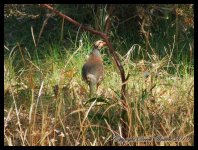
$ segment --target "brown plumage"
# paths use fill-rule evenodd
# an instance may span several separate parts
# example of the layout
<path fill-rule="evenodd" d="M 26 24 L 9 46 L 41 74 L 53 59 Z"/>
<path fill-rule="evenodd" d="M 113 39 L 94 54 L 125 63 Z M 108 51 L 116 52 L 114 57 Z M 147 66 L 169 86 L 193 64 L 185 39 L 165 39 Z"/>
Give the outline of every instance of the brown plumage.
<path fill-rule="evenodd" d="M 82 72 L 82 77 L 89 86 L 90 90 L 90 95 L 93 95 L 96 91 L 99 85 L 103 79 L 104 75 L 104 68 L 102 59 L 99 51 L 102 47 L 106 45 L 106 43 L 100 40 L 98 41 L 96 41 L 94 45 L 94 48 L 85 64 L 83 65 Z"/>

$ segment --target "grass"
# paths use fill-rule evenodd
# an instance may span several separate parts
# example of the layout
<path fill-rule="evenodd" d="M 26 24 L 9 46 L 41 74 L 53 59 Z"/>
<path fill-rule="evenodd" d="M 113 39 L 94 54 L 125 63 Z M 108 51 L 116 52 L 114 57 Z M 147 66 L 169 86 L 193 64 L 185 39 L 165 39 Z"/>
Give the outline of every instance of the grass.
<path fill-rule="evenodd" d="M 67 58 L 56 55 L 58 49 L 54 48 L 55 52 L 51 52 L 50 56 L 43 59 L 39 59 L 38 63 L 31 60 L 26 59 L 22 68 L 15 74 L 12 57 L 5 61 L 4 97 L 5 102 L 4 109 L 4 116 L 5 120 L 4 125 L 4 140 L 7 145 L 110 145 L 121 145 L 123 144 L 112 140 L 114 136 L 121 136 L 119 119 L 122 107 L 119 101 L 120 97 L 119 93 L 121 84 L 119 76 L 112 64 L 105 65 L 105 78 L 98 91 L 98 95 L 102 96 L 100 102 L 96 101 L 89 101 L 88 87 L 81 79 L 81 68 L 84 62 L 85 55 L 84 51 L 80 50 L 76 53 L 65 55 Z M 127 110 L 128 126 L 129 130 L 128 137 L 136 137 L 149 136 L 153 137 L 158 135 L 172 137 L 190 137 L 190 141 L 170 142 L 145 142 L 123 143 L 126 145 L 193 145 L 194 125 L 194 76 L 188 74 L 184 77 L 179 77 L 177 74 L 173 75 L 167 73 L 166 69 L 160 69 L 160 76 L 155 78 L 155 72 L 145 79 L 141 68 L 147 66 L 139 62 L 135 63 L 127 58 L 123 58 L 123 64 L 125 64 L 126 71 L 131 74 L 127 84 Z M 54 85 L 59 85 L 59 91 L 56 97 L 53 91 Z M 90 102 L 85 104 L 86 100 Z"/>
<path fill-rule="evenodd" d="M 107 48 L 102 49 L 102 54 L 105 66 L 105 77 L 97 92 L 96 97 L 89 97 L 89 92 L 88 85 L 82 81 L 81 74 L 81 69 L 92 47 L 94 40 L 89 33 L 77 31 L 75 38 L 70 37 L 64 41 L 60 41 L 61 37 L 60 31 L 65 33 L 66 31 L 58 29 L 60 37 L 54 37 L 52 33 L 50 42 L 41 38 L 39 46 L 35 49 L 31 35 L 30 26 L 26 26 L 27 30 L 23 33 L 26 37 L 16 35 L 15 37 L 11 36 L 16 42 L 6 41 L 4 47 L 4 145 L 23 145 L 31 146 L 36 145 L 40 146 L 87 145 L 109 145 L 152 146 L 156 145 L 165 146 L 194 145 L 194 68 L 184 56 L 181 61 L 181 57 L 173 58 L 173 51 L 175 50 L 174 35 L 169 39 L 168 43 L 157 43 L 155 38 L 151 39 L 151 44 L 157 51 L 162 48 L 164 49 L 164 55 L 159 57 L 158 54 L 151 55 L 145 53 L 144 43 L 136 44 L 132 44 L 129 39 L 123 40 L 122 37 L 113 43 L 116 48 L 123 49 L 130 49 L 125 53 L 124 51 L 118 52 L 124 66 L 126 73 L 130 74 L 127 84 L 127 107 L 123 107 L 120 101 L 120 94 L 121 82 L 118 70 L 107 52 Z M 122 109 L 126 109 L 127 115 L 128 139 L 123 140 L 122 135 L 120 118 Z M 114 33 L 114 40 L 120 36 Z M 138 141 L 137 138 L 144 138 L 144 141 Z M 6 32 L 13 28 L 8 26 Z M 47 33 L 43 33 L 44 38 Z M 182 50 L 186 48 L 187 43 Z M 67 35 L 71 35 L 69 31 Z M 135 35 L 132 39 L 136 39 Z"/>

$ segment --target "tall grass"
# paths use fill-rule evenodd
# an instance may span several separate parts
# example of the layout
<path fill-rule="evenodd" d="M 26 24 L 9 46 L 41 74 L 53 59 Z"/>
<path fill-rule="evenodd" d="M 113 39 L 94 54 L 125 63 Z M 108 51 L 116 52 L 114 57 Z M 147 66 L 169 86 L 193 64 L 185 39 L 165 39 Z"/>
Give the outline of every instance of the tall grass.
<path fill-rule="evenodd" d="M 105 67 L 105 76 L 103 81 L 99 88 L 95 97 L 89 97 L 89 92 L 88 85 L 82 81 L 81 74 L 81 69 L 88 55 L 92 49 L 93 43 L 97 38 L 86 32 L 70 30 L 65 30 L 62 26 L 66 23 L 60 20 L 57 33 L 53 33 L 48 40 L 47 33 L 43 33 L 39 45 L 35 48 L 32 40 L 32 36 L 30 28 L 22 34 L 28 33 L 28 38 L 20 41 L 21 37 L 16 35 L 15 40 L 21 42 L 5 43 L 4 49 L 5 53 L 4 60 L 4 145 L 25 145 L 29 146 L 40 145 L 44 146 L 83 145 L 114 145 L 151 146 L 158 145 L 163 146 L 194 145 L 194 69 L 186 57 L 180 57 L 176 58 L 173 54 L 175 47 L 174 35 L 169 31 L 165 32 L 170 35 L 167 41 L 163 40 L 163 34 L 159 31 L 159 37 L 153 33 L 150 40 L 152 48 L 155 48 L 155 54 L 145 53 L 145 41 L 137 41 L 138 34 L 132 34 L 128 35 L 125 33 L 112 32 L 112 38 L 113 44 L 124 66 L 126 73 L 130 74 L 127 84 L 126 107 L 124 107 L 120 101 L 120 94 L 121 82 L 118 71 L 112 59 L 107 52 L 107 48 L 102 49 L 102 55 Z M 120 119 L 122 109 L 126 109 L 127 115 L 128 139 L 123 139 Z M 181 44 L 182 52 L 189 44 Z M 163 50 L 163 55 L 156 53 Z M 101 22 L 100 29 L 104 25 Z M 63 35 L 69 35 L 65 39 Z M 105 11 L 97 13 L 102 13 L 104 16 Z M 117 28 L 113 26 L 113 31 Z M 39 37 L 35 35 L 36 40 Z M 161 24 L 165 29 L 165 25 Z"/>

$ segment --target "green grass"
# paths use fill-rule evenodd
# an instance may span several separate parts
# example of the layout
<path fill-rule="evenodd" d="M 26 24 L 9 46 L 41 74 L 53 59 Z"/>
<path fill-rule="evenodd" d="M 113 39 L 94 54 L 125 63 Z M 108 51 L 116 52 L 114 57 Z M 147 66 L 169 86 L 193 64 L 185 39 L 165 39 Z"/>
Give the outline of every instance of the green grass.
<path fill-rule="evenodd" d="M 30 27 L 29 25 L 19 24 L 15 26 L 9 26 L 6 24 L 4 34 L 7 35 L 15 29 L 17 33 L 21 26 L 25 27 L 23 32 L 15 34 L 11 37 L 6 38 L 4 46 L 4 123 L 4 145 L 26 145 L 30 146 L 37 145 L 126 145 L 146 146 L 151 145 L 190 145 L 194 145 L 194 67 L 190 62 L 187 55 L 182 54 L 177 57 L 172 53 L 175 51 L 174 32 L 166 31 L 169 35 L 167 41 L 162 39 L 164 33 L 160 32 L 158 37 L 155 32 L 150 40 L 152 48 L 156 50 L 156 54 L 153 55 L 145 53 L 145 42 L 136 34 L 129 34 L 132 37 L 119 35 L 118 32 L 113 32 L 113 44 L 122 61 L 126 74 L 130 74 L 127 84 L 127 92 L 126 99 L 128 108 L 124 108 L 120 101 L 121 80 L 119 74 L 119 72 L 108 53 L 106 48 L 102 49 L 102 54 L 105 66 L 105 77 L 97 92 L 97 99 L 89 96 L 89 92 L 88 85 L 81 79 L 81 69 L 85 61 L 87 56 L 91 51 L 93 42 L 98 39 L 89 33 L 80 31 L 76 31 L 68 29 L 61 30 L 61 20 L 60 19 L 56 32 L 44 32 L 37 48 L 34 47 Z M 121 124 L 120 120 L 122 109 L 126 109 L 127 115 L 128 138 L 146 137 L 144 138 L 160 136 L 172 138 L 186 138 L 186 140 L 174 141 L 157 141 L 134 142 L 128 141 L 122 142 L 117 139 L 121 136 Z M 188 49 L 188 44 L 181 42 L 182 51 Z M 150 75 L 146 79 L 144 76 L 144 71 L 148 71 Z M 66 37 L 61 42 L 61 31 Z M 39 33 L 39 28 L 34 27 L 35 33 Z M 159 55 L 157 51 L 163 51 L 163 55 Z M 42 21 L 37 27 L 42 27 Z M 34 37 L 38 40 L 38 35 Z"/>

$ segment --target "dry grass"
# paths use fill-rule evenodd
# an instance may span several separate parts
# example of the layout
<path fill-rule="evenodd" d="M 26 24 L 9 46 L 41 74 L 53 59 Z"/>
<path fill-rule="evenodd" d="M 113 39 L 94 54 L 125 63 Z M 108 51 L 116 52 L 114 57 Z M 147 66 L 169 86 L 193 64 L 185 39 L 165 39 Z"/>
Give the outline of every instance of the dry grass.
<path fill-rule="evenodd" d="M 150 64 L 143 60 L 135 63 L 130 59 L 129 54 L 122 58 L 126 72 L 131 74 L 127 83 L 127 107 L 124 108 L 120 102 L 120 89 L 121 83 L 116 69 L 110 65 L 106 65 L 105 79 L 97 92 L 96 98 L 88 98 L 88 87 L 81 79 L 80 70 L 83 64 L 83 55 L 78 59 L 72 55 L 69 63 L 63 62 L 65 64 L 55 63 L 49 59 L 39 66 L 29 58 L 24 60 L 24 67 L 22 67 L 17 75 L 14 72 L 14 66 L 12 66 L 12 58 L 5 60 L 4 71 L 5 76 L 4 81 L 4 145 L 26 145 L 30 146 L 37 145 L 46 145 L 50 146 L 67 145 L 129 145 L 138 146 L 143 145 L 147 146 L 160 145 L 174 146 L 183 145 L 194 145 L 194 76 L 186 74 L 182 78 L 177 73 L 173 75 L 167 72 L 167 65 L 177 68 L 168 58 L 152 60 Z M 121 125 L 120 118 L 122 108 L 127 110 L 127 115 L 128 139 L 122 139 Z M 63 66 L 70 63 L 75 65 L 69 67 Z"/>

